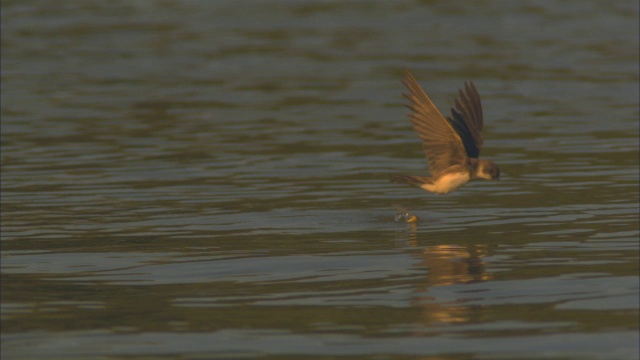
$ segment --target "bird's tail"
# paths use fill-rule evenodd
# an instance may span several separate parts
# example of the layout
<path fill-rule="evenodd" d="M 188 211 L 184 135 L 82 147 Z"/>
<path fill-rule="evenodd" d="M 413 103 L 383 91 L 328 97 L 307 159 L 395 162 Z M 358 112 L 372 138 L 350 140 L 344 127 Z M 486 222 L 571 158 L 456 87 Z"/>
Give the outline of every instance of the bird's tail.
<path fill-rule="evenodd" d="M 429 178 L 427 177 L 412 176 L 402 175 L 393 175 L 391 178 L 391 182 L 395 183 L 408 184 L 413 186 L 420 187 L 424 184 L 430 182 Z"/>

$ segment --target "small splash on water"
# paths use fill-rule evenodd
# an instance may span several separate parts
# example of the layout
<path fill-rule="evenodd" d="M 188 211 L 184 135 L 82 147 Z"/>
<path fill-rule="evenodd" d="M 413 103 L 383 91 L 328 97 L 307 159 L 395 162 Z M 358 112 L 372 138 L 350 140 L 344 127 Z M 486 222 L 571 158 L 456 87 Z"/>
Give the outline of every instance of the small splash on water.
<path fill-rule="evenodd" d="M 417 222 L 418 218 L 417 216 L 410 213 L 407 208 L 399 204 L 394 204 L 393 206 L 396 211 L 396 213 L 394 217 L 394 221 L 396 222 L 400 222 L 413 223 Z"/>

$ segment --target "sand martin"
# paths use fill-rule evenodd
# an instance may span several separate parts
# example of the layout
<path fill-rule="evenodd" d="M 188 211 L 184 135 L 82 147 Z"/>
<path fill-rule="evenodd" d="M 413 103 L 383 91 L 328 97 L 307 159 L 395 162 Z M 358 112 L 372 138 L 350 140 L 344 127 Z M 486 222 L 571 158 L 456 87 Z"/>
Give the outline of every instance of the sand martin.
<path fill-rule="evenodd" d="M 416 131 L 421 139 L 431 175 L 430 177 L 398 175 L 392 177 L 391 182 L 408 184 L 419 187 L 427 191 L 438 194 L 446 194 L 455 190 L 474 179 L 499 180 L 500 172 L 498 166 L 491 161 L 478 159 L 483 140 L 482 136 L 483 118 L 480 96 L 472 82 L 465 82 L 464 90 L 460 90 L 454 106 L 451 110 L 451 117 L 445 118 L 436 107 L 411 73 L 407 71 L 406 78 L 403 82 L 411 94 L 402 94 L 411 102 L 406 106 L 412 111 L 409 115 Z"/>

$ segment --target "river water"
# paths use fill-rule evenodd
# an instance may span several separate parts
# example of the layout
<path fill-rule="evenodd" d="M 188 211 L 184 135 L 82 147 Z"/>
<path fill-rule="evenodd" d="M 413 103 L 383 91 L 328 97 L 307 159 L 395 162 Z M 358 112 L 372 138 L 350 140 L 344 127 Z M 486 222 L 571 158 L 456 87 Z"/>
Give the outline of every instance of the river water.
<path fill-rule="evenodd" d="M 24 1 L 2 2 L 2 354 L 10 359 L 194 359 L 198 358 L 323 359 L 540 359 L 638 359 L 639 298 L 638 1 L 151 1 Z M 408 119 L 401 79 L 409 68 L 445 114 L 464 81 L 474 81 L 482 97 L 485 116 L 485 156 L 501 166 L 500 182 L 474 181 L 453 194 L 441 196 L 388 182 L 392 173 L 426 175 L 426 161 Z M 420 218 L 416 223 L 394 222 L 399 206 Z"/>

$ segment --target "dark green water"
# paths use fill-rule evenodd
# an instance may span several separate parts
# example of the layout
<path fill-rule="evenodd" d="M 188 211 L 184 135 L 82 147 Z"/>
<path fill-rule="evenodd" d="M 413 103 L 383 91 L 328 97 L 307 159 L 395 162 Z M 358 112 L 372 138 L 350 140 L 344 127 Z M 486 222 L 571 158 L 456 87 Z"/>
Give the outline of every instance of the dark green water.
<path fill-rule="evenodd" d="M 2 301 L 2 357 L 13 359 L 194 359 L 198 358 L 323 359 L 539 359 L 638 359 L 639 298 L 638 3 L 634 1 L 473 1 L 453 2 L 137 1 L 2 1 Z M 485 116 L 485 156 L 501 165 L 500 182 L 474 182 L 444 197 L 389 183 L 391 173 L 426 174 L 426 162 L 406 114 L 401 81 L 405 67 L 412 70 L 440 109 L 446 113 L 463 81 L 473 79 L 482 97 Z M 395 223 L 394 203 L 402 205 L 421 219 L 415 224 Z"/>

